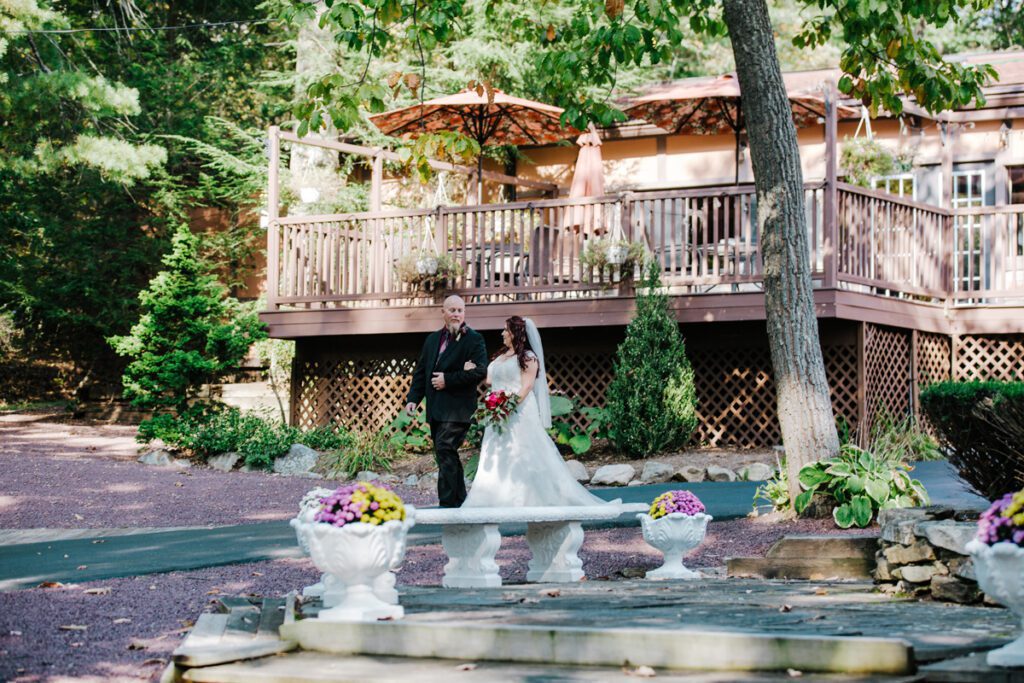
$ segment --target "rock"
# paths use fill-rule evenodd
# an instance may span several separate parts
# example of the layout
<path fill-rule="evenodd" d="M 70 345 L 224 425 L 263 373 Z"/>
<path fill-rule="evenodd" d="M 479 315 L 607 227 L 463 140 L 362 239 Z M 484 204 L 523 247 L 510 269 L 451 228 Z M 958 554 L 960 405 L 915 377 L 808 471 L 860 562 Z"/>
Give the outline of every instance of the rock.
<path fill-rule="evenodd" d="M 705 480 L 706 475 L 706 471 L 702 468 L 691 465 L 687 465 L 676 471 L 672 478 L 677 481 L 694 482 L 701 482 Z"/>
<path fill-rule="evenodd" d="M 947 561 L 946 563 L 951 574 L 957 578 L 964 579 L 969 581 L 976 582 L 977 578 L 972 558 L 968 557 L 962 557 Z"/>
<path fill-rule="evenodd" d="M 890 563 L 896 565 L 907 565 L 932 560 L 936 558 L 933 548 L 926 542 L 922 540 L 917 540 L 913 544 L 908 546 L 900 545 L 891 545 L 883 550 L 884 557 Z"/>
<path fill-rule="evenodd" d="M 890 522 L 881 526 L 881 538 L 883 542 L 894 543 L 908 546 L 913 544 L 916 540 L 914 529 L 917 523 L 913 518 L 906 520 L 899 520 Z M 880 514 L 887 511 L 881 510 Z"/>
<path fill-rule="evenodd" d="M 891 523 L 912 520 L 916 522 L 947 518 L 951 516 L 951 509 L 940 506 L 932 506 L 930 507 L 904 508 L 889 508 L 880 510 L 878 514 L 878 523 L 880 527 L 884 527 Z"/>
<path fill-rule="evenodd" d="M 894 578 L 890 570 L 889 562 L 882 556 L 880 551 L 876 559 L 875 569 L 872 574 L 875 581 L 882 582 L 888 582 L 893 580 Z"/>
<path fill-rule="evenodd" d="M 407 476 L 403 483 L 407 486 L 417 486 L 419 479 L 416 474 L 411 474 Z"/>
<path fill-rule="evenodd" d="M 581 483 L 586 483 L 591 479 L 586 467 L 581 462 L 574 460 L 570 460 L 566 461 L 566 465 L 574 478 Z"/>
<path fill-rule="evenodd" d="M 814 519 L 827 519 L 832 518 L 832 512 L 835 507 L 836 503 L 834 498 L 820 493 L 815 493 L 806 507 L 803 512 L 799 514 L 799 518 Z"/>
<path fill-rule="evenodd" d="M 208 459 L 207 463 L 211 468 L 219 471 L 226 472 L 233 470 L 241 457 L 239 453 L 233 452 L 227 452 L 212 457 Z"/>
<path fill-rule="evenodd" d="M 159 466 L 174 466 L 177 461 L 172 453 L 164 449 L 160 449 L 145 453 L 138 458 L 138 462 L 143 464 Z"/>
<path fill-rule="evenodd" d="M 434 470 L 433 472 L 429 472 L 420 477 L 417 484 L 417 488 L 424 490 L 436 490 L 438 479 L 438 473 Z"/>
<path fill-rule="evenodd" d="M 892 570 L 892 575 L 907 582 L 915 584 L 930 583 L 933 576 L 940 575 L 948 575 L 948 569 L 940 563 L 935 563 L 920 565 L 909 565 L 897 568 Z"/>
<path fill-rule="evenodd" d="M 752 463 L 741 468 L 737 473 L 740 479 L 746 481 L 765 481 L 771 479 L 775 472 L 774 468 L 764 463 Z"/>
<path fill-rule="evenodd" d="M 392 484 L 396 483 L 400 481 L 400 477 L 390 473 L 386 473 L 381 475 L 379 479 L 383 482 L 387 484 Z"/>
<path fill-rule="evenodd" d="M 719 482 L 732 482 L 737 480 L 737 475 L 733 470 L 716 465 L 709 465 L 707 468 L 707 477 L 710 481 Z"/>
<path fill-rule="evenodd" d="M 969 522 L 957 522 L 953 520 L 944 520 L 918 523 L 914 529 L 917 536 L 926 538 L 931 545 L 948 550 L 964 556 L 968 554 L 965 547 L 968 542 L 974 538 L 977 532 L 977 525 Z"/>
<path fill-rule="evenodd" d="M 638 479 L 636 479 L 631 481 L 626 485 L 629 487 L 633 487 L 640 486 L 644 485 L 644 483 Z"/>
<path fill-rule="evenodd" d="M 625 464 L 619 464 L 617 465 L 606 465 L 599 468 L 592 477 L 590 483 L 594 485 L 617 485 L 622 486 L 626 485 L 635 477 L 636 471 L 631 465 Z"/>
<path fill-rule="evenodd" d="M 663 463 L 654 461 L 645 462 L 640 478 L 640 482 L 645 483 L 661 483 L 669 481 L 675 472 L 672 467 Z"/>
<path fill-rule="evenodd" d="M 356 481 L 364 481 L 368 482 L 380 480 L 382 476 L 377 473 L 372 471 L 363 470 L 363 471 L 358 472 L 355 478 Z"/>
<path fill-rule="evenodd" d="M 273 472 L 279 474 L 287 476 L 309 476 L 319 458 L 318 452 L 302 444 L 293 444 L 286 455 L 275 460 L 273 464 Z"/>
<path fill-rule="evenodd" d="M 931 594 L 934 599 L 963 604 L 971 604 L 977 602 L 981 597 L 981 593 L 976 584 L 961 580 L 951 576 L 937 575 L 932 577 L 930 587 Z"/>

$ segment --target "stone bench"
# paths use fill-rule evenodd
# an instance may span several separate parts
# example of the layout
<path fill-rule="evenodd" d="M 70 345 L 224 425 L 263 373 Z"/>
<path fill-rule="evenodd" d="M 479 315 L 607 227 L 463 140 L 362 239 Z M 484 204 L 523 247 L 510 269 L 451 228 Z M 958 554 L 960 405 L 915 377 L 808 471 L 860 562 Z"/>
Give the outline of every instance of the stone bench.
<path fill-rule="evenodd" d="M 442 526 L 442 544 L 449 560 L 444 569 L 443 586 L 453 588 L 499 587 L 502 583 L 495 557 L 501 543 L 499 524 L 527 524 L 526 539 L 532 555 L 526 579 L 531 582 L 575 582 L 583 578 L 582 563 L 577 554 L 585 538 L 581 523 L 614 520 L 626 513 L 646 512 L 650 506 L 640 503 L 585 506 L 555 506 L 508 508 L 446 508 L 416 509 L 416 524 Z"/>

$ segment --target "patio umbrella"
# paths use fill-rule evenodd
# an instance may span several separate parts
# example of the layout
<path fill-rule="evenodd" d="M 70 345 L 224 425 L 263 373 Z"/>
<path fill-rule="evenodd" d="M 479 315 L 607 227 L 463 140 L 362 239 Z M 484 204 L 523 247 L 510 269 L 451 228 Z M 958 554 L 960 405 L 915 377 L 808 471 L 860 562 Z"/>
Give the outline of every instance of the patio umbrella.
<path fill-rule="evenodd" d="M 570 199 L 605 196 L 604 176 L 601 147 L 602 141 L 592 123 L 588 131 L 577 138 L 576 143 L 580 148 L 578 154 L 568 195 Z M 582 227 L 594 231 L 593 220 L 594 206 L 575 206 L 567 213 L 563 227 L 572 227 L 578 230 Z"/>
<path fill-rule="evenodd" d="M 559 120 L 563 110 L 552 105 L 510 96 L 494 88 L 490 93 L 467 89 L 455 94 L 429 100 L 422 103 L 371 116 L 370 120 L 385 134 L 406 139 L 441 130 L 457 130 L 477 141 L 481 145 L 541 145 L 556 142 L 577 133 L 575 129 L 562 127 Z M 478 159 L 478 183 L 482 172 L 482 155 Z"/>
<path fill-rule="evenodd" d="M 694 79 L 670 85 L 635 99 L 625 112 L 632 117 L 645 120 L 673 134 L 720 134 L 732 131 L 736 139 L 735 159 L 737 184 L 739 174 L 740 136 L 745 126 L 741 107 L 742 99 L 738 80 L 730 74 L 711 79 Z M 819 118 L 825 115 L 824 99 L 820 95 L 804 90 L 790 90 L 788 94 L 796 127 L 806 127 L 817 124 Z M 857 117 L 857 110 L 839 104 L 838 113 L 840 118 Z"/>

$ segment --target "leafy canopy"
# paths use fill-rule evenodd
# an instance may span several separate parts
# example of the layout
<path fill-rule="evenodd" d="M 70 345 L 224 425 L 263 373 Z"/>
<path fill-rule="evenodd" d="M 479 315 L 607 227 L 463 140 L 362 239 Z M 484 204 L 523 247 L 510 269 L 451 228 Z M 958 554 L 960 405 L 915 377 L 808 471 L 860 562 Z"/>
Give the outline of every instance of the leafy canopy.
<path fill-rule="evenodd" d="M 625 117 L 609 100 L 620 74 L 634 67 L 655 67 L 672 58 L 694 32 L 714 39 L 727 35 L 719 2 L 713 0 L 574 0 L 565 4 L 514 3 L 501 0 L 486 4 L 487 17 L 500 21 L 508 45 L 533 45 L 535 94 L 566 109 L 562 121 L 582 129 L 590 120 L 606 125 Z M 921 106 L 932 112 L 984 100 L 980 89 L 995 72 L 988 66 L 974 67 L 945 61 L 921 26 L 943 27 L 963 15 L 989 8 L 991 0 L 816 0 L 796 3 L 802 12 L 799 30 L 791 41 L 799 49 L 817 48 L 838 37 L 842 42 L 840 65 L 845 74 L 838 85 L 844 93 L 859 98 L 876 114 L 882 107 L 895 114 L 902 112 L 899 92 L 913 93 Z M 434 52 L 462 38 L 470 25 L 472 4 L 459 0 L 327 0 L 318 20 L 316 5 L 298 0 L 286 0 L 276 7 L 279 16 L 296 23 L 316 20 L 349 50 L 366 56 L 366 64 L 398 53 L 412 56 L 424 71 Z M 330 73 L 314 81 L 292 112 L 299 120 L 299 135 L 329 122 L 343 131 L 359 122 L 361 108 L 382 112 L 393 93 L 405 86 L 421 96 L 422 77 L 411 71 L 385 82 L 367 79 L 365 71 Z"/>

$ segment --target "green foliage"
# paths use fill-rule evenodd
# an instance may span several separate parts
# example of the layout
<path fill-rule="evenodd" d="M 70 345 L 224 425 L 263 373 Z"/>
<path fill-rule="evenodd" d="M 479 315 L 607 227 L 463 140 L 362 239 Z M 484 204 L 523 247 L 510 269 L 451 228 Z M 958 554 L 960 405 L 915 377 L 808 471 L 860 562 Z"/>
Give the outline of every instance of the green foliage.
<path fill-rule="evenodd" d="M 787 512 L 790 508 L 790 500 L 788 484 L 788 476 L 785 458 L 777 460 L 777 466 L 775 475 L 757 487 L 754 494 L 754 506 L 760 500 L 766 501 L 772 505 L 773 512 Z"/>
<path fill-rule="evenodd" d="M 406 254 L 395 263 L 395 271 L 401 281 L 423 291 L 433 291 L 445 288 L 454 280 L 461 275 L 461 264 L 454 258 L 448 255 L 438 255 L 422 252 Z"/>
<path fill-rule="evenodd" d="M 874 178 L 910 171 L 913 165 L 913 152 L 902 154 L 894 154 L 883 144 L 877 140 L 866 138 L 857 138 L 844 142 L 839 164 L 846 175 L 847 182 L 864 187 L 871 187 Z"/>
<path fill-rule="evenodd" d="M 0 312 L 0 360 L 6 359 L 14 355 L 17 349 L 17 343 L 24 334 L 15 324 L 13 315 L 9 313 Z"/>
<path fill-rule="evenodd" d="M 368 61 L 391 60 L 395 67 L 390 77 L 364 78 L 356 82 L 342 70 L 314 80 L 293 113 L 300 122 L 300 133 L 318 128 L 325 120 L 346 131 L 359 121 L 362 103 L 371 111 L 382 111 L 391 92 L 421 96 L 427 68 L 451 67 L 453 61 L 472 72 L 460 85 L 475 77 L 500 87 L 525 84 L 509 90 L 564 106 L 563 122 L 583 130 L 590 121 L 605 125 L 625 119 L 621 111 L 609 103 L 611 90 L 646 69 L 648 76 L 676 72 L 676 58 L 694 48 L 694 37 L 720 45 L 728 31 L 716 0 L 654 1 L 632 5 L 611 1 L 602 4 L 581 0 L 569 3 L 468 3 L 449 0 L 432 0 L 425 6 L 411 0 L 392 0 L 384 5 L 368 0 L 334 1 L 319 21 L 332 29 L 351 55 L 364 55 Z M 856 0 L 824 0 L 818 3 L 788 3 L 780 22 L 791 39 L 793 56 L 834 45 L 841 51 L 839 62 L 846 75 L 839 85 L 843 92 L 862 100 L 874 114 L 882 107 L 898 115 L 903 107 L 896 94 L 901 90 L 914 93 L 919 103 L 930 111 L 965 106 L 980 96 L 980 87 L 993 72 L 944 61 L 936 45 L 923 33 L 922 26 L 945 27 L 980 5 L 976 0 L 953 0 L 941 3 L 901 0 L 885 3 L 867 3 Z M 499 44 L 507 62 L 493 56 L 478 58 L 486 50 L 473 49 L 475 63 L 457 62 L 447 50 L 462 42 L 468 49 L 473 41 Z M 315 7 L 300 0 L 291 0 L 276 6 L 277 15 L 296 24 L 313 21 Z M 481 10 L 488 23 L 481 28 Z M 423 55 L 438 56 L 428 62 Z"/>
<path fill-rule="evenodd" d="M 610 437 L 617 447 L 634 458 L 645 457 L 668 448 L 684 445 L 688 441 L 697 425 L 693 372 L 685 353 L 685 346 L 676 321 L 668 310 L 668 296 L 660 290 L 660 280 L 656 264 L 651 264 L 642 290 L 637 295 L 635 316 L 627 328 L 625 340 L 619 345 L 614 366 L 614 377 L 608 388 L 606 404 L 610 423 Z"/>
<path fill-rule="evenodd" d="M 167 270 L 160 273 L 140 295 L 142 314 L 129 335 L 111 337 L 109 341 L 117 353 L 131 359 L 123 378 L 125 395 L 137 407 L 184 414 L 196 398 L 202 385 L 213 381 L 221 374 L 237 366 L 252 343 L 264 337 L 265 333 L 254 311 L 244 311 L 226 296 L 224 289 L 208 271 L 208 267 L 198 256 L 198 239 L 184 227 L 174 235 L 172 251 L 162 259 Z"/>
<path fill-rule="evenodd" d="M 391 442 L 391 435 L 387 429 L 376 432 L 353 432 L 350 439 L 339 448 L 328 453 L 321 459 L 320 467 L 328 477 L 353 477 L 361 471 L 373 471 L 379 473 L 390 472 L 394 461 L 402 455 L 400 447 Z"/>
<path fill-rule="evenodd" d="M 833 519 L 840 528 L 848 528 L 852 526 L 867 527 L 879 509 L 910 507 L 928 504 L 928 496 L 922 484 L 909 476 L 910 467 L 903 462 L 884 459 L 849 443 L 840 448 L 840 454 L 834 459 L 812 463 L 805 466 L 799 471 L 799 481 L 803 491 L 796 499 L 794 507 L 798 514 L 805 510 L 817 492 L 834 499 Z"/>
<path fill-rule="evenodd" d="M 646 256 L 646 248 L 642 242 L 633 242 L 626 240 L 611 240 L 603 238 L 595 240 L 590 240 L 580 256 L 581 267 L 588 270 L 593 269 L 599 277 L 615 269 L 621 273 L 623 278 L 632 277 L 637 266 L 642 267 Z M 620 250 L 621 262 L 616 264 L 609 261 L 610 250 Z"/>
<path fill-rule="evenodd" d="M 421 403 L 415 415 L 410 415 L 403 410 L 399 412 L 395 419 L 388 425 L 387 430 L 390 434 L 389 441 L 397 448 L 404 451 L 417 452 L 425 452 L 432 447 L 431 433 L 429 425 L 426 421 L 425 404 Z"/>
<path fill-rule="evenodd" d="M 885 460 L 911 462 L 943 459 L 944 455 L 935 439 L 920 427 L 916 419 L 910 415 L 898 420 L 883 411 L 876 415 L 869 436 L 869 450 Z"/>
<path fill-rule="evenodd" d="M 949 456 L 949 460 L 968 484 L 990 501 L 1024 487 L 1024 382 L 990 382 L 943 382 L 926 387 L 920 394 L 921 404 L 930 422 L 938 432 Z"/>
<path fill-rule="evenodd" d="M 0 5 L 0 192 L 0 309 L 13 311 L 18 328 L 28 331 L 22 351 L 29 356 L 73 362 L 80 374 L 90 374 L 98 381 L 122 368 L 105 340 L 112 335 L 124 335 L 138 315 L 138 294 L 158 270 L 170 236 L 194 206 L 214 206 L 238 216 L 237 224 L 251 227 L 248 239 L 261 237 L 253 215 L 238 208 L 259 205 L 264 183 L 243 198 L 227 169 L 206 167 L 202 153 L 177 140 L 185 137 L 248 156 L 251 147 L 209 122 L 211 116 L 247 130 L 262 129 L 284 109 L 291 89 L 270 83 L 265 71 L 292 62 L 287 43 L 289 29 L 268 23 L 256 4 L 234 0 L 212 3 L 189 0 L 147 3 L 55 3 L 27 0 Z M 251 19 L 258 23 L 197 27 L 179 31 L 126 31 L 149 26 L 202 24 Z M 220 236 L 203 248 L 218 267 L 242 256 L 229 254 Z M 88 26 L 109 30 L 30 35 L 23 30 L 82 29 Z M 265 173 L 261 131 L 255 141 L 259 173 Z M 231 273 L 224 273 L 229 286 L 238 282 Z"/>
<path fill-rule="evenodd" d="M 216 455 L 229 452 L 238 452 L 249 467 L 269 469 L 275 459 L 286 454 L 293 444 L 302 444 L 320 452 L 345 448 L 353 442 L 352 436 L 340 426 L 328 425 L 304 432 L 281 422 L 266 419 L 251 413 L 243 413 L 237 409 L 213 407 L 205 410 L 193 409 L 180 415 L 164 413 L 142 423 L 137 438 L 141 443 L 159 439 L 170 448 L 186 452 L 204 460 Z"/>
<path fill-rule="evenodd" d="M 568 446 L 575 455 L 584 455 L 591 450 L 596 440 L 609 438 L 609 414 L 606 408 L 584 406 L 577 409 L 573 400 L 563 396 L 551 396 L 552 428 L 548 431 L 558 445 Z M 572 418 L 577 412 L 587 419 L 585 428 L 578 428 Z"/>

